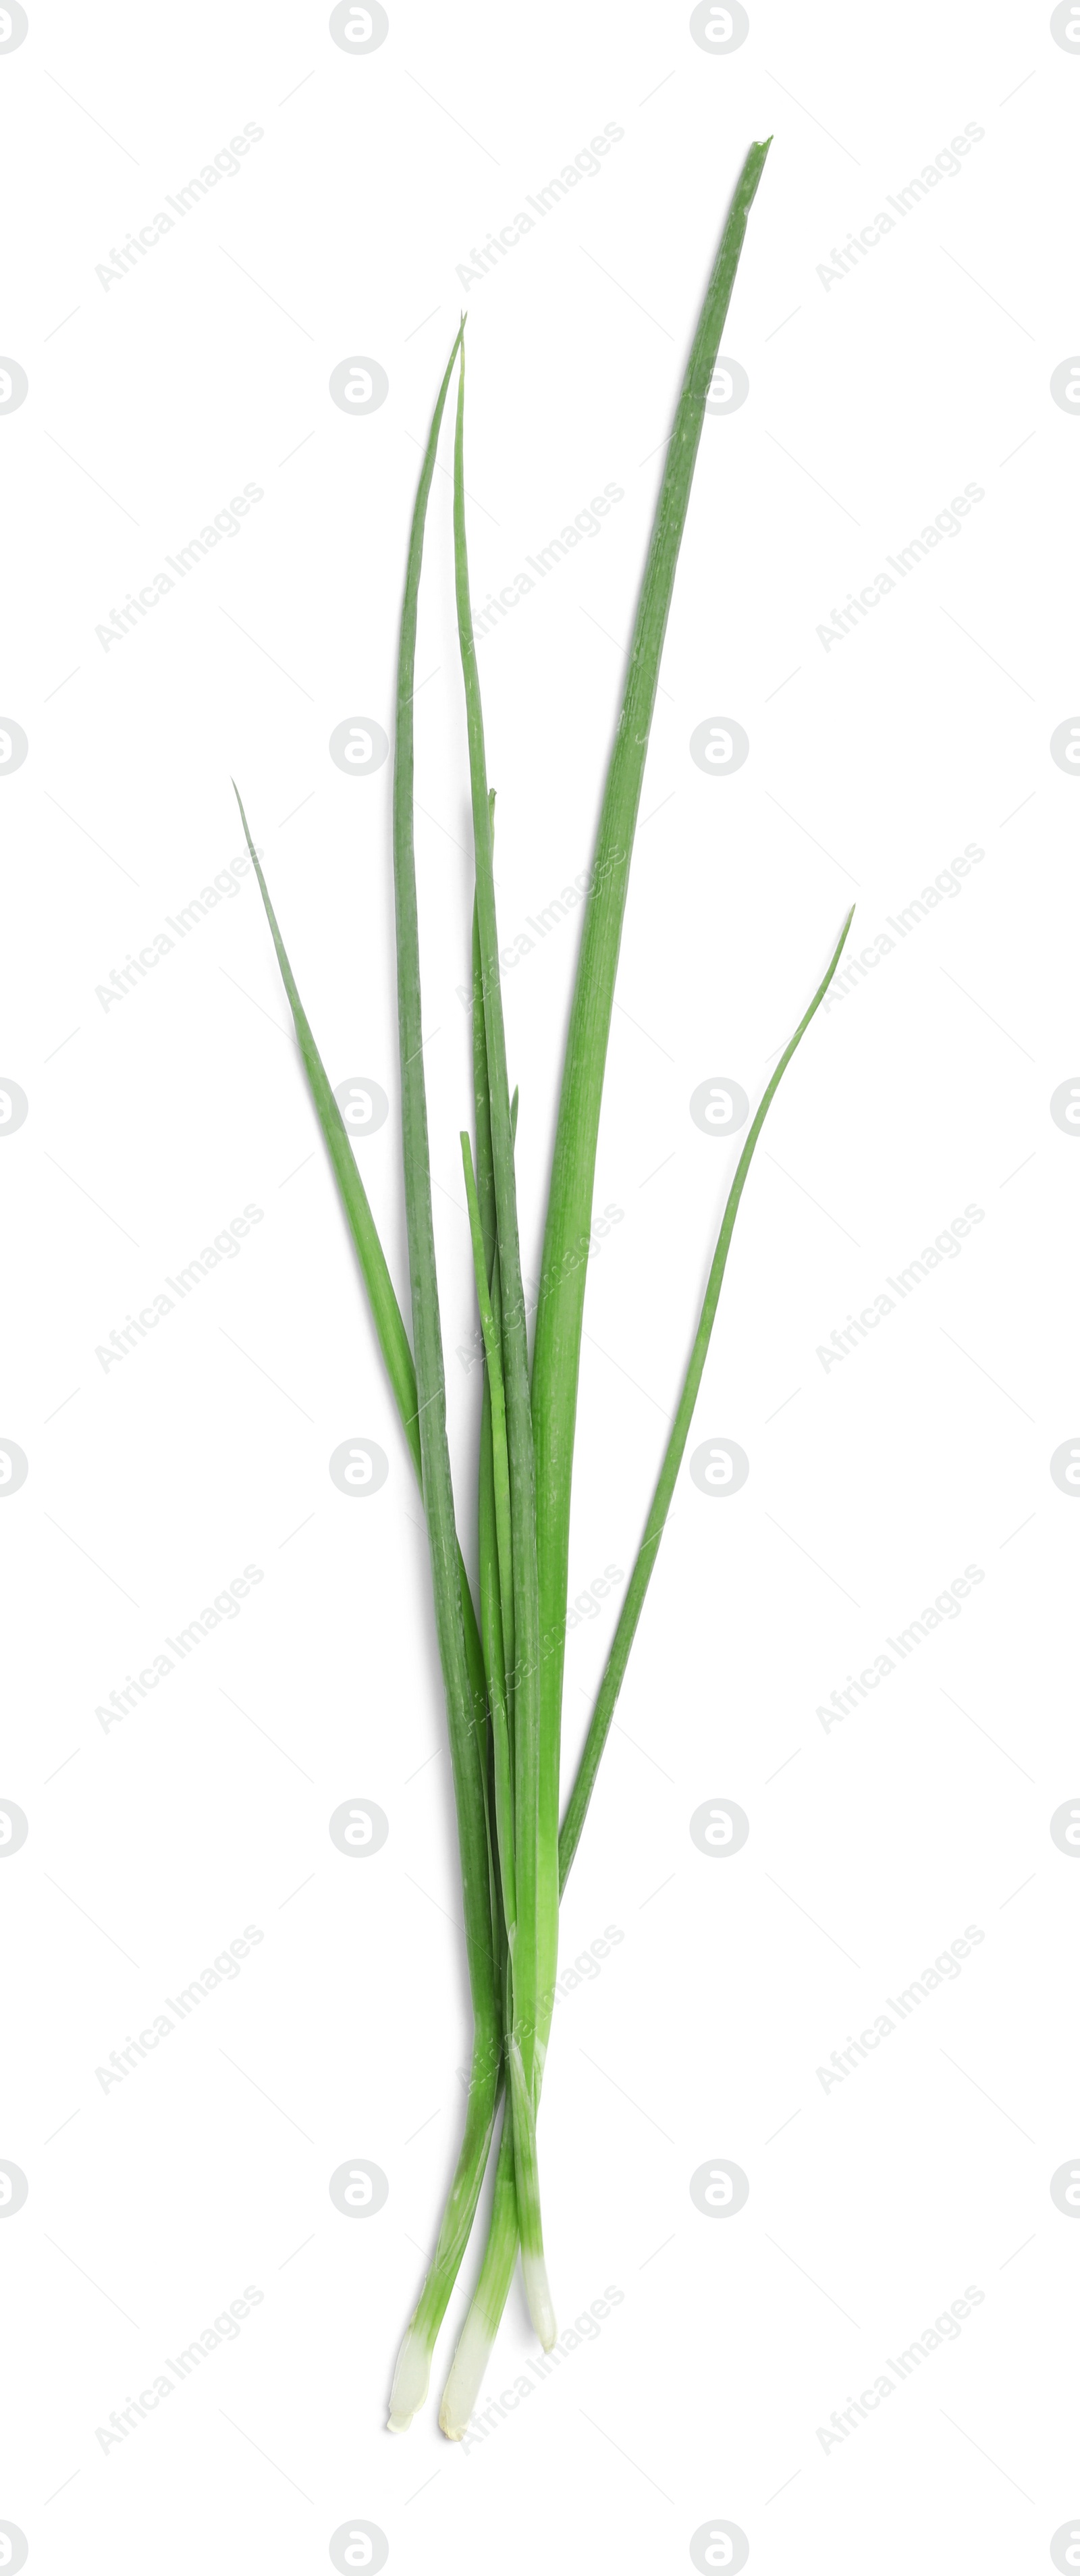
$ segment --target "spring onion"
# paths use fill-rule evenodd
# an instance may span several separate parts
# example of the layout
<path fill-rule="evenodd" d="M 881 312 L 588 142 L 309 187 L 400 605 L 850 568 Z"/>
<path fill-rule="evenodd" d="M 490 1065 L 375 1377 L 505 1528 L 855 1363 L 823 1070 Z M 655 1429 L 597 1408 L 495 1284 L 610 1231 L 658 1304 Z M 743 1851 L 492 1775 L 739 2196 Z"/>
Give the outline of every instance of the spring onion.
<path fill-rule="evenodd" d="M 426 2396 L 433 2349 L 472 2226 L 501 2101 L 504 2107 L 486 2248 L 443 2398 L 439 2423 L 453 2439 L 467 2427 L 520 2253 L 530 2314 L 542 2344 L 556 2337 L 541 2223 L 538 2120 L 555 1988 L 559 1899 L 574 1858 L 684 1454 L 749 1167 L 775 1091 L 834 977 L 850 923 L 849 913 L 826 973 L 764 1091 L 729 1190 L 682 1391 L 560 1830 L 560 1737 L 571 1486 L 586 1270 L 603 1082 L 628 877 L 666 627 L 708 394 L 751 206 L 769 146 L 747 153 L 702 305 L 666 457 L 594 852 L 562 1075 L 531 1377 L 514 1171 L 517 1098 L 509 1093 L 493 871 L 493 817 L 469 590 L 464 481 L 464 323 L 459 330 L 438 393 L 414 502 L 399 638 L 393 805 L 393 841 L 404 1174 L 412 1321 L 411 1344 L 352 1148 L 303 1008 L 242 808 L 241 813 L 313 1100 L 336 1177 L 423 1500 L 453 1775 L 474 2031 L 464 2135 L 434 2254 L 398 2356 L 390 2405 L 390 2429 L 404 2430 Z M 426 520 L 441 425 L 455 364 L 459 370 L 452 487 L 455 589 L 469 759 L 474 853 L 472 1058 L 474 1138 L 460 1136 L 473 1274 L 484 1356 L 476 1520 L 479 1620 L 459 1545 L 449 1458 L 424 1071 L 413 800 L 415 638 Z"/>

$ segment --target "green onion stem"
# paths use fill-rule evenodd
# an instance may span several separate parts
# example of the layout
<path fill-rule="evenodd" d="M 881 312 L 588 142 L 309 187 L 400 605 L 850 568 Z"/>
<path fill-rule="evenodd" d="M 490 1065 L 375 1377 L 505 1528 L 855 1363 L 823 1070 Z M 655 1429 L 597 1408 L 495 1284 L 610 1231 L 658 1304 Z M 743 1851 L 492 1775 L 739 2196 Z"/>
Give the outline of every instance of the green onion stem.
<path fill-rule="evenodd" d="M 510 1504 L 510 1486 L 501 1339 L 486 1273 L 481 1219 L 469 1137 L 463 1130 L 460 1139 L 473 1254 L 477 1299 L 491 1392 L 493 1449 L 501 1593 L 511 1581 L 512 1554 Z"/>
<path fill-rule="evenodd" d="M 426 2391 L 431 2351 L 472 2222 L 494 2122 L 501 2053 L 501 2011 L 492 1927 L 485 1763 L 481 1756 L 466 1654 L 457 1567 L 458 1553 L 446 1423 L 445 1383 L 434 1238 L 425 1083 L 413 810 L 415 645 L 425 521 L 441 419 L 460 340 L 460 332 L 442 381 L 423 458 L 413 515 L 400 628 L 393 797 L 393 831 L 404 1180 L 424 1500 L 457 1813 L 467 1957 L 474 2016 L 474 2037 L 464 2140 L 435 2255 L 399 2356 L 391 2399 L 390 2428 L 405 2429 Z"/>
<path fill-rule="evenodd" d="M 545 1798 L 545 1769 L 540 1723 L 539 1608 L 536 1548 L 535 1475 L 525 1305 L 520 1263 L 512 1128 L 501 993 L 492 857 L 492 829 L 482 711 L 469 592 L 463 464 L 465 357 L 461 348 L 454 461 L 454 551 L 458 625 L 467 721 L 476 876 L 476 893 L 502 1306 L 502 1333 L 511 1491 L 515 1640 L 512 1680 L 515 1760 L 515 1857 L 517 1917 L 513 1969 L 513 2021 L 508 2050 L 523 2261 L 530 2314 L 545 2349 L 554 2340 L 555 2328 L 544 2259 L 535 2138 L 535 2124 L 554 1994 L 558 1930 L 557 1795 Z"/>
<path fill-rule="evenodd" d="M 472 927 L 472 1028 L 477 1191 L 481 1214 L 486 1274 L 490 1280 L 497 1247 L 497 1228 L 486 1039 L 483 998 L 483 983 L 476 901 L 474 896 Z M 494 837 L 495 790 L 490 790 L 488 799 L 493 851 Z"/>
<path fill-rule="evenodd" d="M 476 2403 L 512 2281 L 519 2243 L 512 2103 L 506 2093 L 488 2236 L 477 2286 L 457 2344 L 440 2409 L 439 2421 L 442 2432 L 455 2441 L 463 2436 Z"/>
<path fill-rule="evenodd" d="M 485 1280 L 490 1281 L 490 1295 L 500 1356 L 499 1380 L 503 1395 L 503 1446 L 505 1450 L 505 1394 L 501 1363 L 502 1323 L 486 1043 L 477 914 L 473 905 L 473 1055 L 476 1132 L 476 1197 L 480 1220 Z M 491 1370 L 484 1366 L 479 1458 L 478 1531 L 481 1588 L 494 1550 L 498 1559 L 498 1588 L 502 1635 L 502 1665 L 511 1767 L 513 1763 L 513 1693 L 514 1634 L 512 1536 L 507 1509 L 500 1541 L 496 1523 Z M 493 826 L 496 794 L 489 792 L 489 812 Z M 512 1131 L 516 1129 L 517 1094 L 511 1108 Z"/>
<path fill-rule="evenodd" d="M 481 1218 L 468 1135 L 463 1131 L 460 1138 L 471 1233 L 477 1294 L 487 1366 L 488 1430 L 493 1514 L 495 1525 L 494 1549 L 487 1531 L 481 1533 L 480 1562 L 481 1627 L 493 1730 L 496 1824 L 505 1924 L 513 1958 L 516 1917 L 512 1774 L 506 1700 L 504 1653 L 505 1604 L 512 1584 L 510 1493 L 501 1343 L 487 1280 Z"/>
<path fill-rule="evenodd" d="M 697 325 L 667 453 L 631 646 L 627 682 L 600 815 L 566 1046 L 544 1240 L 532 1379 L 537 1491 L 537 1544 L 543 1662 L 541 1736 L 548 1771 L 544 1795 L 557 1797 L 566 1611 L 571 1485 L 583 1314 L 601 1098 L 629 870 L 666 627 L 709 390 L 751 206 L 768 152 L 768 142 L 752 145 L 739 178 Z"/>

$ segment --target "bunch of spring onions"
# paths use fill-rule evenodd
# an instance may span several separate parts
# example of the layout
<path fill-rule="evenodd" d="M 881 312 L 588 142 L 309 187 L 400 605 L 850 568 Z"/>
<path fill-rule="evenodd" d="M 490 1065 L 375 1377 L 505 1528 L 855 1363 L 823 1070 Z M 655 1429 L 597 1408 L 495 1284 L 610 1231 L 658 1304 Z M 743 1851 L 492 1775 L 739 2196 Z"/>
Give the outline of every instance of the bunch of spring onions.
<path fill-rule="evenodd" d="M 425 1510 L 453 1775 L 474 2033 L 463 2138 L 431 2265 L 396 2360 L 389 2427 L 404 2431 L 426 2397 L 434 2345 L 466 2249 L 502 2103 L 502 2121 L 486 2250 L 441 2403 L 440 2426 L 460 2439 L 478 2395 L 520 2251 L 530 2318 L 545 2350 L 557 2334 L 544 2254 L 537 2124 L 555 1989 L 560 1895 L 573 1861 L 688 1438 L 741 1195 L 769 1104 L 837 968 L 850 914 L 822 982 L 772 1075 L 751 1125 L 727 1201 L 681 1395 L 569 1801 L 560 1825 L 560 1735 L 572 1464 L 583 1311 L 601 1097 L 630 864 L 663 644 L 704 414 L 748 217 L 769 144 L 751 146 L 736 189 L 700 315 L 669 444 L 633 636 L 626 688 L 599 821 L 564 1062 L 530 1372 L 515 1183 L 516 1100 L 509 1093 L 493 875 L 493 816 L 469 593 L 463 477 L 464 345 L 460 329 L 438 393 L 414 504 L 400 630 L 392 807 L 404 1176 L 412 1320 L 411 1345 L 348 1135 L 306 1018 L 241 805 L 243 820 L 310 1086 L 355 1245 Z M 477 1508 L 478 1592 L 475 1603 L 459 1544 L 449 1458 L 424 1075 L 413 808 L 415 639 L 425 522 L 444 408 L 455 366 L 458 372 L 453 498 L 456 598 L 468 739 L 475 864 L 473 927 L 473 1134 L 460 1137 L 485 1360 Z"/>

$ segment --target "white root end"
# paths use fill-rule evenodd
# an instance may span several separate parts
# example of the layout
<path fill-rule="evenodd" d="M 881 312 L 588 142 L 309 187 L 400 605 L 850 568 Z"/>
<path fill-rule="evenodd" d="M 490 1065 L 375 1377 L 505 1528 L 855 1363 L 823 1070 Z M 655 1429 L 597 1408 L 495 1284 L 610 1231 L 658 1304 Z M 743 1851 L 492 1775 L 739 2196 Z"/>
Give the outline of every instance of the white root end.
<path fill-rule="evenodd" d="M 397 2361 L 391 2395 L 388 2429 L 397 2434 L 409 2428 L 415 2414 L 424 2402 L 428 2391 L 431 2355 L 425 2340 L 413 2324 L 406 2331 Z"/>
<path fill-rule="evenodd" d="M 440 2428 L 449 2440 L 457 2441 L 463 2437 L 480 2392 L 494 2340 L 489 2324 L 475 2306 L 469 2311 L 457 2346 L 439 2414 Z"/>
<path fill-rule="evenodd" d="M 522 2261 L 525 2288 L 530 2317 L 543 2349 L 547 2351 L 553 2347 L 557 2336 L 557 2325 L 547 2275 L 543 2253 L 526 2253 L 523 2249 Z"/>

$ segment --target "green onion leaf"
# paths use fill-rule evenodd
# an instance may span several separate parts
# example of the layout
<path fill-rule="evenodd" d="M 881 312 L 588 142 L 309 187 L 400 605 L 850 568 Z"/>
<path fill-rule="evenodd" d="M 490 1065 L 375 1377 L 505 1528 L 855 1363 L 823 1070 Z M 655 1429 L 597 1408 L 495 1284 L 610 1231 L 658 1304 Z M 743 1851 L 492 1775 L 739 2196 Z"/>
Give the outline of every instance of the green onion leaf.
<path fill-rule="evenodd" d="M 633 636 L 625 693 L 601 810 L 567 1038 L 544 1242 L 532 1379 L 537 1488 L 537 1545 L 543 1654 L 541 1727 L 546 1759 L 557 1779 L 565 1637 L 571 1482 L 583 1313 L 600 1108 L 628 878 L 664 638 L 709 390 L 751 206 L 768 153 L 768 142 L 752 145 L 739 178 L 698 322 L 669 443 Z"/>
<path fill-rule="evenodd" d="M 521 1272 L 512 1127 L 501 994 L 492 856 L 492 820 L 487 780 L 483 721 L 469 593 L 463 465 L 465 348 L 461 349 L 454 464 L 454 554 L 459 636 L 466 708 L 476 874 L 476 919 L 479 943 L 498 1251 L 502 1299 L 502 1338 L 511 1495 L 515 1650 L 512 1675 L 515 1763 L 514 1854 L 517 1920 L 512 1963 L 513 2023 L 507 2048 L 515 2108 L 514 2134 L 523 2263 L 530 2314 L 545 2349 L 554 2341 L 555 2327 L 544 2258 L 535 2137 L 535 2123 L 554 1996 L 558 1930 L 558 1779 L 545 1764 L 540 1721 L 539 1605 L 536 1545 L 535 1474 L 524 1293 Z"/>
<path fill-rule="evenodd" d="M 751 1125 L 727 1199 L 692 1350 L 641 1544 L 632 1572 L 560 1834 L 560 1890 L 564 1887 L 577 1847 L 683 1457 L 711 1337 L 737 1213 L 756 1145 L 770 1106 L 785 1071 L 826 994 L 836 972 L 853 916 L 853 906 L 846 918 L 826 974 L 771 1077 Z"/>
<path fill-rule="evenodd" d="M 501 2057 L 501 2011 L 492 1928 L 486 1777 L 466 1656 L 457 1567 L 458 1552 L 446 1422 L 445 1382 L 435 1253 L 424 1066 L 414 828 L 414 712 L 417 611 L 426 513 L 445 401 L 461 338 L 460 330 L 437 398 L 414 505 L 400 627 L 393 797 L 393 830 L 404 1178 L 424 1501 L 457 1814 L 467 1957 L 474 2018 L 474 2039 L 463 2144 L 434 2259 L 399 2355 L 391 2399 L 390 2429 L 404 2430 L 426 2393 L 431 2352 L 471 2226 L 492 2134 Z"/>

